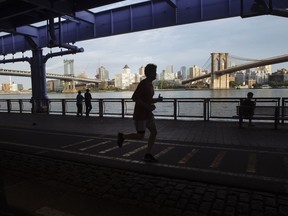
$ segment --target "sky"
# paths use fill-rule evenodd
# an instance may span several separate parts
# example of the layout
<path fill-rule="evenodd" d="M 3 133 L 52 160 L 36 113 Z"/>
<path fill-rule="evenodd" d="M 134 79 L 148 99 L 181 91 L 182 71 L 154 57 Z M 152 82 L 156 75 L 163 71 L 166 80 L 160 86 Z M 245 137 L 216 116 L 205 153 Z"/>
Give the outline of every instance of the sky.
<path fill-rule="evenodd" d="M 150 63 L 154 63 L 158 65 L 158 74 L 169 65 L 173 65 L 174 72 L 177 72 L 181 66 L 191 67 L 195 65 L 203 67 L 213 52 L 226 52 L 232 55 L 252 59 L 263 59 L 288 54 L 288 44 L 287 40 L 288 30 L 288 18 L 267 15 L 243 19 L 240 17 L 223 19 L 164 28 L 138 32 L 109 37 L 101 38 L 75 43 L 76 46 L 84 48 L 84 52 L 73 55 L 67 55 L 60 57 L 55 57 L 47 61 L 46 68 L 46 72 L 64 74 L 64 68 L 63 59 L 74 59 L 74 71 L 76 76 L 82 72 L 86 72 L 90 78 L 94 78 L 98 67 L 103 66 L 109 71 L 109 78 L 113 79 L 115 75 L 122 72 L 123 67 L 127 64 L 130 68 L 132 73 L 137 73 L 140 67 Z M 30 70 L 29 63 L 15 63 L 1 64 L 0 68 L 26 70 Z M 14 83 L 24 84 L 24 89 L 31 88 L 31 78 L 11 77 Z M 277 64 L 272 66 L 272 71 L 283 68 L 288 68 L 288 63 Z M 9 76 L 1 76 L 0 83 L 4 83 L 9 82 Z M 51 50 L 44 50 L 44 54 L 48 52 Z"/>

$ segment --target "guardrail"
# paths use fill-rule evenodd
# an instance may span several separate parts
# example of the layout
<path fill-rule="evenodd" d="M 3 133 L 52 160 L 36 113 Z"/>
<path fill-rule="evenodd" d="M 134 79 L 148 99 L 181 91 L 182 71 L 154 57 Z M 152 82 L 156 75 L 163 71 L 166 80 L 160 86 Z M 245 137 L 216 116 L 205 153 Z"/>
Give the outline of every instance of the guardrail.
<path fill-rule="evenodd" d="M 155 117 L 159 118 L 179 120 L 201 120 L 208 121 L 213 119 L 222 120 L 232 120 L 236 121 L 235 116 L 237 115 L 236 111 L 236 107 L 240 105 L 240 100 L 244 98 L 166 98 L 156 104 L 157 108 L 154 112 Z M 131 99 L 125 98 L 116 99 L 114 98 L 105 98 L 101 99 L 92 99 L 92 109 L 89 116 L 108 117 L 112 117 L 131 118 L 133 115 L 134 103 Z M 47 108 L 44 112 L 51 115 L 76 115 L 77 110 L 76 103 L 76 99 L 50 99 L 45 101 Z M 37 101 L 31 101 L 28 99 L 0 99 L 0 112 L 17 113 L 33 113 L 33 104 L 37 103 Z M 288 98 L 272 97 L 268 97 L 266 98 L 254 98 L 258 106 L 288 106 Z M 85 103 L 83 103 L 83 111 L 85 115 Z"/>

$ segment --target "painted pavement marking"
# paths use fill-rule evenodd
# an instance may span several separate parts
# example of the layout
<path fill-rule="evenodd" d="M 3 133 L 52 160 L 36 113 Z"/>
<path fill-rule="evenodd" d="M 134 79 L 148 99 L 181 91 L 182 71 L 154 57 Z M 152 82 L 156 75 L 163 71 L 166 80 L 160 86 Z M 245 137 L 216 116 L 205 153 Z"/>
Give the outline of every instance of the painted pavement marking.
<path fill-rule="evenodd" d="M 143 150 L 147 148 L 147 146 L 143 146 L 138 148 L 137 148 L 134 150 L 129 152 L 122 155 L 124 157 L 128 157 L 134 154 Z"/>
<path fill-rule="evenodd" d="M 63 149 L 68 148 L 74 146 L 89 142 L 95 140 L 93 139 L 87 139 L 89 140 L 85 140 L 78 142 L 74 143 L 63 146 L 60 147 Z"/>
<path fill-rule="evenodd" d="M 109 143 L 111 143 L 111 141 L 104 141 L 99 143 L 86 147 L 78 149 L 81 151 L 85 151 L 99 146 Z"/>
<path fill-rule="evenodd" d="M 173 149 L 175 148 L 173 146 L 169 146 L 171 147 L 168 147 L 158 153 L 153 157 L 158 158 L 167 153 Z"/>
<path fill-rule="evenodd" d="M 184 166 L 180 166 L 168 164 L 160 163 L 149 164 L 152 166 L 182 170 L 199 172 L 212 174 L 216 174 L 225 176 L 242 177 L 250 179 L 260 180 L 268 182 L 281 183 L 287 185 L 288 185 L 288 180 L 284 178 L 278 178 L 274 177 L 251 174 L 238 173 L 232 172 L 223 171 L 211 169 L 199 168 Z M 56 148 L 41 147 L 37 146 L 33 146 L 22 143 L 9 142 L 5 141 L 1 141 L 2 144 L 12 145 L 16 146 L 29 148 L 32 149 L 43 150 L 52 151 L 56 152 L 69 154 L 74 155 L 78 155 L 87 157 L 103 159 L 115 161 L 121 161 L 121 162 L 137 164 L 142 165 L 146 165 L 147 163 L 146 162 L 137 160 L 120 157 L 114 157 L 96 154 L 92 154 L 83 152 L 78 152 Z M 128 142 L 126 145 L 129 144 Z"/>
<path fill-rule="evenodd" d="M 182 159 L 177 162 L 180 164 L 185 164 L 190 160 L 191 160 L 194 155 L 200 150 L 198 149 L 192 149 L 189 153 L 185 155 Z"/>
<path fill-rule="evenodd" d="M 117 146 L 115 146 L 101 151 L 98 153 L 103 154 L 104 154 L 111 151 L 118 149 L 120 148 Z M 123 143 L 122 147 L 126 146 L 132 143 L 128 142 L 124 142 L 126 143 Z"/>
<path fill-rule="evenodd" d="M 219 167 L 227 152 L 225 151 L 220 151 L 217 155 L 213 162 L 211 163 L 210 167 L 213 168 L 217 168 Z"/>
<path fill-rule="evenodd" d="M 209 145 L 203 145 L 203 143 L 202 143 L 198 145 L 192 144 L 190 143 L 189 145 L 185 144 L 163 142 L 159 141 L 161 142 L 156 142 L 155 144 L 165 145 L 170 146 L 194 148 L 209 149 L 213 149 L 227 151 L 250 152 L 259 153 L 275 154 L 288 156 L 288 153 L 284 151 L 262 150 L 254 149 L 243 149 L 231 147 L 221 147 L 217 146 L 217 147 Z M 61 135 L 73 137 L 79 137 L 88 138 L 99 139 L 115 141 L 115 138 L 102 136 L 98 135 L 95 136 L 87 135 L 74 134 L 62 132 L 40 131 L 33 131 L 33 133 L 46 134 L 57 135 Z M 133 140 L 133 142 L 145 143 L 148 141 L 144 140 Z M 32 130 L 24 129 L 9 129 L 12 130 L 18 130 L 30 132 Z"/>

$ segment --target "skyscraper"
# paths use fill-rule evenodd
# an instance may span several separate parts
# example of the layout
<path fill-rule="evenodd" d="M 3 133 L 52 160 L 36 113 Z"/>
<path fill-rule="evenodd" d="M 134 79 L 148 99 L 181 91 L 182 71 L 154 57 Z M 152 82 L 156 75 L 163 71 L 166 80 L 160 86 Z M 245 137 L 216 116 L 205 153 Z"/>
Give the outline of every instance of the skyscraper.
<path fill-rule="evenodd" d="M 135 74 L 133 74 L 132 75 L 131 70 L 128 65 L 125 65 L 121 74 L 117 74 L 115 77 L 115 87 L 122 89 L 128 89 L 130 85 L 131 84 L 135 82 Z"/>
<path fill-rule="evenodd" d="M 104 81 L 108 81 L 109 79 L 109 72 L 110 71 L 106 70 L 106 68 L 102 66 L 98 68 L 98 76 L 99 80 Z"/>
<path fill-rule="evenodd" d="M 145 70 L 144 72 L 145 68 L 146 67 L 142 66 L 139 68 L 139 75 L 141 76 L 145 76 Z"/>
<path fill-rule="evenodd" d="M 180 69 L 181 74 L 182 78 L 182 79 L 186 79 L 187 77 L 187 71 L 186 66 L 182 66 Z"/>

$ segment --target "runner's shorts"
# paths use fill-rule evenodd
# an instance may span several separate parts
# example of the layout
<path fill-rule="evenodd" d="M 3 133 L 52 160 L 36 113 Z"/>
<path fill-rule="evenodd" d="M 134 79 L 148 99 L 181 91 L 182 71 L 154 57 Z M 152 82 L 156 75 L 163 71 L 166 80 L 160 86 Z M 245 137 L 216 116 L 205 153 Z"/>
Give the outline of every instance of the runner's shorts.
<path fill-rule="evenodd" d="M 142 120 L 134 121 L 135 126 L 137 133 L 145 133 L 145 130 L 146 128 L 150 131 L 156 130 L 156 128 L 154 116 L 153 115 L 150 119 L 146 120 Z"/>

